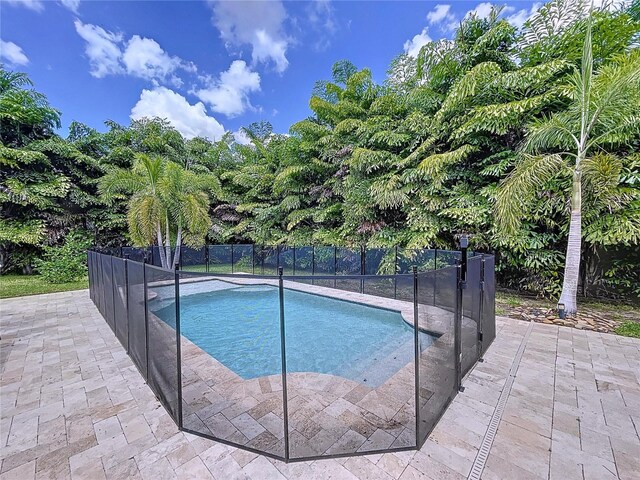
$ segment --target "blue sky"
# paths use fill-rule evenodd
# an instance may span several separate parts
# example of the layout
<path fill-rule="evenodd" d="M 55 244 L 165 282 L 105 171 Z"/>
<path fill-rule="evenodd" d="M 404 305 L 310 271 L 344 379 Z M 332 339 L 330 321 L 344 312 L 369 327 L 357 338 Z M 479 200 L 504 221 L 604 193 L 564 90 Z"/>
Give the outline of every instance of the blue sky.
<path fill-rule="evenodd" d="M 0 0 L 0 55 L 6 68 L 27 72 L 39 90 L 47 95 L 51 104 L 62 111 L 63 135 L 71 121 L 78 120 L 102 131 L 107 118 L 126 125 L 133 118 L 156 115 L 168 118 L 187 138 L 196 135 L 218 138 L 225 131 L 237 131 L 241 127 L 258 120 L 271 121 L 276 132 L 287 132 L 291 124 L 310 115 L 308 101 L 315 81 L 330 78 L 333 62 L 349 58 L 357 67 L 370 67 L 376 81 L 383 82 L 387 68 L 393 57 L 403 52 L 414 53 L 428 40 L 450 37 L 457 23 L 472 10 L 481 16 L 488 14 L 491 4 L 487 2 L 436 2 L 258 1 L 180 1 Z M 516 25 L 521 25 L 540 4 L 529 1 L 507 2 L 503 15 Z"/>

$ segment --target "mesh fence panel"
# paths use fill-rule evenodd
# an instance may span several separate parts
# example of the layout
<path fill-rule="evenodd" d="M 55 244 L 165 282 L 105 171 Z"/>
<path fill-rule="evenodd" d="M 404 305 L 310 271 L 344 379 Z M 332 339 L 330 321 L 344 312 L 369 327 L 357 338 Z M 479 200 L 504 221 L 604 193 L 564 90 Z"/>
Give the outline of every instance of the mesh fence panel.
<path fill-rule="evenodd" d="M 158 266 L 162 266 L 162 255 L 166 256 L 167 252 L 165 247 L 161 253 L 159 246 L 154 246 L 149 248 L 151 254 L 149 260 L 152 265 Z M 173 254 L 173 250 L 171 248 L 169 254 L 171 255 Z"/>
<path fill-rule="evenodd" d="M 189 431 L 279 458 L 285 457 L 285 436 L 291 459 L 385 451 L 416 446 L 416 421 L 421 445 L 457 391 L 455 328 L 456 311 L 461 311 L 461 371 L 467 373 L 495 336 L 495 281 L 493 256 L 478 256 L 468 259 L 467 286 L 457 310 L 457 267 L 432 268 L 458 264 L 459 252 L 383 249 L 367 250 L 363 259 L 360 249 L 324 247 L 270 247 L 254 250 L 253 245 L 211 246 L 206 250 L 184 250 L 183 267 L 196 267 L 209 259 L 209 272 L 180 271 L 180 300 L 176 301 L 175 272 L 94 252 L 88 252 L 90 295 L 140 371 L 172 417 Z M 284 333 L 280 326 L 280 304 L 277 273 L 278 264 L 294 275 L 284 275 Z M 287 392 L 282 391 L 282 333 L 286 339 Z M 414 275 L 380 275 L 385 271 L 408 271 L 417 265 L 417 297 L 414 297 Z M 289 430 L 286 437 L 283 394 L 287 398 Z M 418 303 L 419 331 L 414 330 L 414 299 Z M 483 333 L 483 343 L 478 345 L 478 323 Z M 417 419 L 415 381 L 419 382 Z M 176 333 L 176 319 L 182 327 L 182 337 Z M 131 256 L 136 251 L 123 249 L 122 254 Z M 484 291 L 480 287 L 484 272 Z"/>
<path fill-rule="evenodd" d="M 115 331 L 115 322 L 114 301 L 113 280 L 111 262 L 112 257 L 107 255 L 103 255 L 101 260 L 102 266 L 103 287 L 104 295 L 103 307 L 104 309 L 103 316 L 113 331 Z"/>
<path fill-rule="evenodd" d="M 147 315 L 148 369 L 147 382 L 161 402 L 177 423 L 178 421 L 178 359 L 176 327 L 175 273 L 146 264 L 147 300 Z"/>
<path fill-rule="evenodd" d="M 365 275 L 389 275 L 395 273 L 396 253 L 395 249 L 374 248 L 365 250 Z"/>
<path fill-rule="evenodd" d="M 94 296 L 94 290 L 93 267 L 94 267 L 93 252 L 89 251 L 87 255 L 88 281 L 89 279 L 89 295 L 91 300 L 95 303 Z"/>
<path fill-rule="evenodd" d="M 265 275 L 277 275 L 278 264 L 279 260 L 279 247 L 264 246 L 260 248 L 260 252 L 259 256 L 260 262 L 260 274 Z"/>
<path fill-rule="evenodd" d="M 313 269 L 315 275 L 335 275 L 337 255 L 336 248 L 330 247 L 319 246 L 314 248 L 314 265 Z M 314 280 L 313 284 L 326 287 L 335 287 L 336 285 L 335 279 L 327 279 L 325 280 Z"/>
<path fill-rule="evenodd" d="M 495 281 L 495 257 L 492 255 L 484 255 L 484 284 L 482 312 L 482 344 L 483 354 L 495 338 L 496 331 L 495 328 L 495 290 L 496 286 Z"/>
<path fill-rule="evenodd" d="M 131 247 L 122 247 L 122 253 L 124 257 L 137 262 L 141 262 L 150 257 L 150 252 L 147 248 Z"/>
<path fill-rule="evenodd" d="M 104 291 L 102 275 L 102 255 L 99 253 L 95 253 L 95 272 L 96 294 L 96 298 L 95 303 L 100 313 L 104 316 L 103 301 Z"/>
<path fill-rule="evenodd" d="M 418 398 L 419 406 L 419 417 L 418 438 L 421 445 L 426 439 L 448 404 L 455 395 L 456 391 L 455 346 L 454 338 L 455 315 L 448 300 L 444 307 L 438 304 L 443 298 L 456 292 L 457 276 L 455 267 L 450 267 L 443 270 L 418 274 L 418 307 L 419 327 L 425 331 L 432 332 L 437 338 L 425 349 L 425 342 L 421 339 L 420 345 Z M 437 285 L 435 295 L 437 305 L 433 306 L 433 283 Z"/>
<path fill-rule="evenodd" d="M 312 286 L 300 282 L 301 277 L 285 277 L 284 290 L 289 441 L 291 458 L 299 458 L 370 452 L 415 446 L 414 330 L 408 322 L 412 322 L 413 302 L 391 301 L 372 295 L 356 294 L 316 285 Z M 372 292 L 386 289 L 386 279 L 381 287 L 374 285 L 375 279 L 366 276 Z M 342 280 L 359 281 L 362 277 L 349 277 Z"/>
<path fill-rule="evenodd" d="M 240 272 L 251 274 L 255 273 L 253 266 L 254 258 L 253 245 L 233 245 L 233 272 L 237 273 Z"/>
<path fill-rule="evenodd" d="M 294 266 L 296 275 L 311 275 L 313 272 L 313 247 L 295 247 L 295 262 Z"/>
<path fill-rule="evenodd" d="M 180 268 L 184 270 L 205 272 L 206 268 L 206 247 L 196 248 L 182 246 L 180 252 Z"/>
<path fill-rule="evenodd" d="M 145 379 L 147 375 L 147 341 L 146 318 L 145 296 L 144 273 L 143 263 L 128 261 L 127 266 L 127 285 L 128 297 L 127 296 L 128 317 L 129 354 Z"/>
<path fill-rule="evenodd" d="M 180 273 L 180 311 L 182 342 L 183 413 L 184 428 L 206 436 L 282 458 L 284 454 L 284 426 L 279 296 L 276 279 L 257 278 L 244 275 L 226 275 L 213 279 L 209 276 L 184 272 Z"/>
<path fill-rule="evenodd" d="M 336 249 L 336 274 L 338 277 L 335 283 L 335 287 L 339 289 L 344 290 L 363 293 L 363 284 L 362 279 L 357 277 L 361 274 L 362 268 L 362 258 L 360 249 L 339 248 Z M 352 276 L 349 278 L 341 278 L 344 276 Z"/>
<path fill-rule="evenodd" d="M 293 275 L 293 271 L 295 262 L 295 247 L 283 246 L 279 246 L 279 266 L 283 268 L 283 275 Z"/>
<path fill-rule="evenodd" d="M 115 303 L 114 307 L 115 317 L 115 332 L 118 339 L 125 349 L 128 349 L 128 329 L 127 306 L 126 261 L 120 258 L 112 257 L 112 264 L 114 288 L 114 297 Z"/>
<path fill-rule="evenodd" d="M 481 268 L 481 257 L 477 256 L 469 259 L 467 263 L 467 272 L 466 287 L 463 291 L 462 323 L 461 332 L 462 358 L 462 375 L 465 375 L 474 365 L 478 357 L 478 337 L 480 317 L 480 300 L 481 292 L 480 288 Z"/>
<path fill-rule="evenodd" d="M 232 259 L 231 245 L 217 245 L 215 246 L 209 246 L 208 258 L 209 262 L 208 271 L 214 273 L 231 273 Z"/>

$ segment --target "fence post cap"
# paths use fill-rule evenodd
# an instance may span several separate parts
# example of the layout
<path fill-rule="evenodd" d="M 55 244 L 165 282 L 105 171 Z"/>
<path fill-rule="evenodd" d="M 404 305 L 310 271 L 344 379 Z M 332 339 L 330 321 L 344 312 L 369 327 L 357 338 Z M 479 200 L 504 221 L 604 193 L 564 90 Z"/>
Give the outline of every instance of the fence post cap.
<path fill-rule="evenodd" d="M 283 275 L 283 268 L 284 267 L 280 266 L 278 268 L 278 275 L 281 276 Z"/>

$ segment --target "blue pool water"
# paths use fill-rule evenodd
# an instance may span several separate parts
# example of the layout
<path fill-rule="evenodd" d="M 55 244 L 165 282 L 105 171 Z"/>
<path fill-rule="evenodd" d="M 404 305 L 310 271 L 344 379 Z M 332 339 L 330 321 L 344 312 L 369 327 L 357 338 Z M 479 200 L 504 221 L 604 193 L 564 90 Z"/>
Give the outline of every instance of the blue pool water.
<path fill-rule="evenodd" d="M 316 372 L 345 377 L 375 387 L 379 385 L 414 358 L 413 329 L 403 319 L 399 312 L 288 289 L 284 292 L 285 302 L 285 327 L 287 372 Z M 235 287 L 226 285 L 213 291 L 181 296 L 181 334 L 243 378 L 247 379 L 281 373 L 280 318 L 278 289 L 272 286 L 260 285 Z M 154 312 L 165 321 L 173 323 L 175 307 L 172 303 Z M 427 348 L 433 341 L 433 337 L 420 331 L 421 349 Z"/>

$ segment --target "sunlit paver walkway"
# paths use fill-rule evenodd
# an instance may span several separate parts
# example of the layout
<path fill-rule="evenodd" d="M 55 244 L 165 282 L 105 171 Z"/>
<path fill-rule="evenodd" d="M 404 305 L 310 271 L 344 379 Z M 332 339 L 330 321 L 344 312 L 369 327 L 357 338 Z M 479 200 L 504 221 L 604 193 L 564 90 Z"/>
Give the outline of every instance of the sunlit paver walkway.
<path fill-rule="evenodd" d="M 486 479 L 640 479 L 640 340 L 500 318 L 497 337 L 485 358 L 464 381 L 465 390 L 454 401 L 421 451 L 286 464 L 178 431 L 148 387 L 84 291 L 1 300 L 1 364 L 0 479 L 65 478 L 139 478 L 156 480 L 165 478 L 268 479 L 294 478 L 343 479 L 457 479 L 469 477 L 502 391 L 511 373 L 515 375 L 482 476 Z M 513 361 L 518 351 L 524 351 L 519 365 Z"/>

